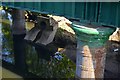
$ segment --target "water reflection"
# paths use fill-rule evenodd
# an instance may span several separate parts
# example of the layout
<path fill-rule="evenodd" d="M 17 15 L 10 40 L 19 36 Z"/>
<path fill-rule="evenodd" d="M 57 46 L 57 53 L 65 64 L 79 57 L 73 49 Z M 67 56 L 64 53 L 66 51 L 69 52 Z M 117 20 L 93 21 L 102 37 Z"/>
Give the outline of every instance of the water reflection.
<path fill-rule="evenodd" d="M 63 54 L 62 53 L 63 58 L 60 61 L 54 58 L 54 57 L 49 60 L 51 61 L 47 61 L 45 60 L 40 58 L 39 60 L 40 60 L 39 62 L 37 61 L 39 57 L 37 55 L 37 51 L 36 53 L 35 47 L 29 44 L 27 44 L 26 51 L 26 61 L 28 68 L 27 68 L 29 72 L 33 73 L 37 75 L 42 78 L 73 78 L 75 75 L 74 76 L 75 72 L 75 64 L 70 60 Z M 7 62 L 14 64 L 14 57 L 13 46 L 13 42 L 11 34 L 10 25 L 8 24 L 2 23 L 2 30 L 1 35 L 3 31 L 2 39 L 1 37 L 2 41 L 3 44 L 1 44 L 2 46 L 2 59 Z"/>
<path fill-rule="evenodd" d="M 10 63 L 14 63 L 13 50 L 13 43 L 11 35 L 10 26 L 9 24 L 3 24 L 2 22 L 2 39 L 1 37 L 2 41 L 2 59 Z"/>
<path fill-rule="evenodd" d="M 2 24 L 0 22 L 0 59 L 2 59 Z"/>

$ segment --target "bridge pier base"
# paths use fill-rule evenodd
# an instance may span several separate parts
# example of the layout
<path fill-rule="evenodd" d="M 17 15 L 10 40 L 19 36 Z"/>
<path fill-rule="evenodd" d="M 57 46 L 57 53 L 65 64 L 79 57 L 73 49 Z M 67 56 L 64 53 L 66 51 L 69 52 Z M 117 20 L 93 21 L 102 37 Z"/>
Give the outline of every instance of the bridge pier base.
<path fill-rule="evenodd" d="M 14 9 L 13 12 L 12 17 L 13 15 L 13 22 L 12 29 L 13 41 L 14 53 L 15 67 L 16 68 L 20 70 L 22 72 L 26 73 L 26 69 L 27 71 L 26 67 L 25 52 L 25 45 L 26 45 L 24 40 L 25 34 L 26 36 L 25 22 L 24 11 L 22 10 Z"/>
<path fill-rule="evenodd" d="M 76 32 L 77 40 L 77 50 L 76 67 L 76 76 L 80 78 L 89 78 L 93 80 L 97 80 L 98 78 L 102 80 L 103 80 L 104 76 L 105 61 L 106 55 L 106 44 L 108 40 L 110 35 L 114 32 L 116 28 L 113 28 L 101 26 L 100 29 L 99 26 L 94 27 L 93 28 L 90 24 L 89 26 L 83 26 L 77 25 L 73 23 L 70 25 L 72 25 L 72 29 Z M 90 27 L 89 29 L 90 26 L 91 26 L 91 29 Z M 95 27 L 96 29 L 94 29 Z M 98 27 L 99 29 L 97 29 Z M 68 24 L 69 26 L 69 23 Z M 91 32 L 92 31 L 94 32 Z"/>

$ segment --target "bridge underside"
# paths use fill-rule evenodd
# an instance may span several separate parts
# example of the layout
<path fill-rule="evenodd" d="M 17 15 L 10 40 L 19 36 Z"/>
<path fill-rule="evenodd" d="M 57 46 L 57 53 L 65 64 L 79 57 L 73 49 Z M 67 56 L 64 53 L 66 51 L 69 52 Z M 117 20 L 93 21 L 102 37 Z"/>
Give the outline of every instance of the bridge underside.
<path fill-rule="evenodd" d="M 97 25 L 103 25 L 115 27 L 120 27 L 120 2 L 114 2 L 116 3 L 109 2 L 105 3 L 101 2 L 89 2 L 91 3 L 87 2 L 2 2 L 3 7 L 4 6 L 8 6 L 9 7 L 21 9 L 25 10 L 29 10 L 35 12 L 46 14 L 51 14 L 55 15 L 64 16 L 68 18 L 78 19 L 81 23 L 89 23 Z"/>

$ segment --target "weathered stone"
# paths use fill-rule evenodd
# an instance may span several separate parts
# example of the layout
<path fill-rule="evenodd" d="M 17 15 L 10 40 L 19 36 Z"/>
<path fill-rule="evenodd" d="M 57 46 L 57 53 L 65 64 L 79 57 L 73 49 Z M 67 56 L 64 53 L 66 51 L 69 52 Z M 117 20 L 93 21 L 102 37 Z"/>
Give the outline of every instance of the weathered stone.
<path fill-rule="evenodd" d="M 120 42 L 120 29 L 118 27 L 115 32 L 110 36 L 109 40 L 113 41 Z"/>
<path fill-rule="evenodd" d="M 30 30 L 27 34 L 25 38 L 26 40 L 33 41 L 36 43 L 37 43 L 41 44 L 46 45 L 52 42 L 56 33 L 58 26 L 58 22 L 57 24 L 53 18 L 48 18 L 50 19 L 46 18 L 42 17 L 42 19 L 40 16 L 40 20 L 39 18 L 37 25 L 36 23 L 35 27 Z"/>
<path fill-rule="evenodd" d="M 30 41 L 34 41 L 36 37 L 40 31 L 41 30 L 37 27 L 33 27 L 29 32 L 28 31 L 24 39 Z"/>
<path fill-rule="evenodd" d="M 62 29 L 63 28 L 58 28 L 58 29 L 55 36 L 54 42 L 61 47 L 64 47 L 68 45 L 76 45 L 77 43 L 75 34 L 73 34 L 67 31 Z"/>
<path fill-rule="evenodd" d="M 12 31 L 13 34 L 25 34 L 26 32 L 25 25 L 25 21 L 24 12 L 25 11 L 21 10 L 14 9 L 12 14 L 13 18 Z"/>

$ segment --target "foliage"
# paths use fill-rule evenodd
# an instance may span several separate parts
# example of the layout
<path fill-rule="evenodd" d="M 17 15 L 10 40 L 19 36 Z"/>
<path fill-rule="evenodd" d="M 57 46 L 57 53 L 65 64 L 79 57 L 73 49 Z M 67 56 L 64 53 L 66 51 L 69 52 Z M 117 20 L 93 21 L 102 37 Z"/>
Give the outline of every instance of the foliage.
<path fill-rule="evenodd" d="M 51 61 L 47 61 L 43 59 L 40 59 L 39 63 L 38 61 L 37 63 L 38 56 L 37 58 L 37 54 L 34 48 L 34 47 L 29 46 L 26 48 L 29 48 L 27 56 L 27 62 L 29 71 L 38 75 L 39 77 L 44 78 L 74 78 L 75 74 L 75 64 L 70 61 L 70 59 L 69 59 L 63 54 L 62 53 L 63 59 L 59 61 L 54 58 L 51 58 Z"/>
<path fill-rule="evenodd" d="M 11 27 L 7 24 L 2 24 L 2 34 L 3 32 L 2 37 L 2 53 L 4 54 L 6 53 L 11 54 L 6 57 L 13 57 L 13 42 L 11 33 L 10 28 Z M 12 61 L 11 60 L 11 62 L 12 62 Z"/>
<path fill-rule="evenodd" d="M 46 61 L 42 59 L 40 59 L 39 64 L 37 60 L 38 60 L 37 54 L 33 46 L 27 45 L 26 50 L 26 60 L 28 67 L 29 72 L 31 72 L 37 75 L 41 78 L 74 78 L 75 74 L 75 64 L 70 60 L 63 54 L 62 53 L 63 59 L 59 61 L 54 58 L 51 58 L 51 61 Z M 5 48 L 6 49 L 7 49 L 8 52 L 13 53 L 13 44 L 12 37 L 9 25 L 5 24 L 2 24 L 3 28 L 2 26 L 3 38 L 3 52 Z M 13 55 L 9 55 L 10 58 L 11 56 L 14 60 L 14 56 Z"/>

